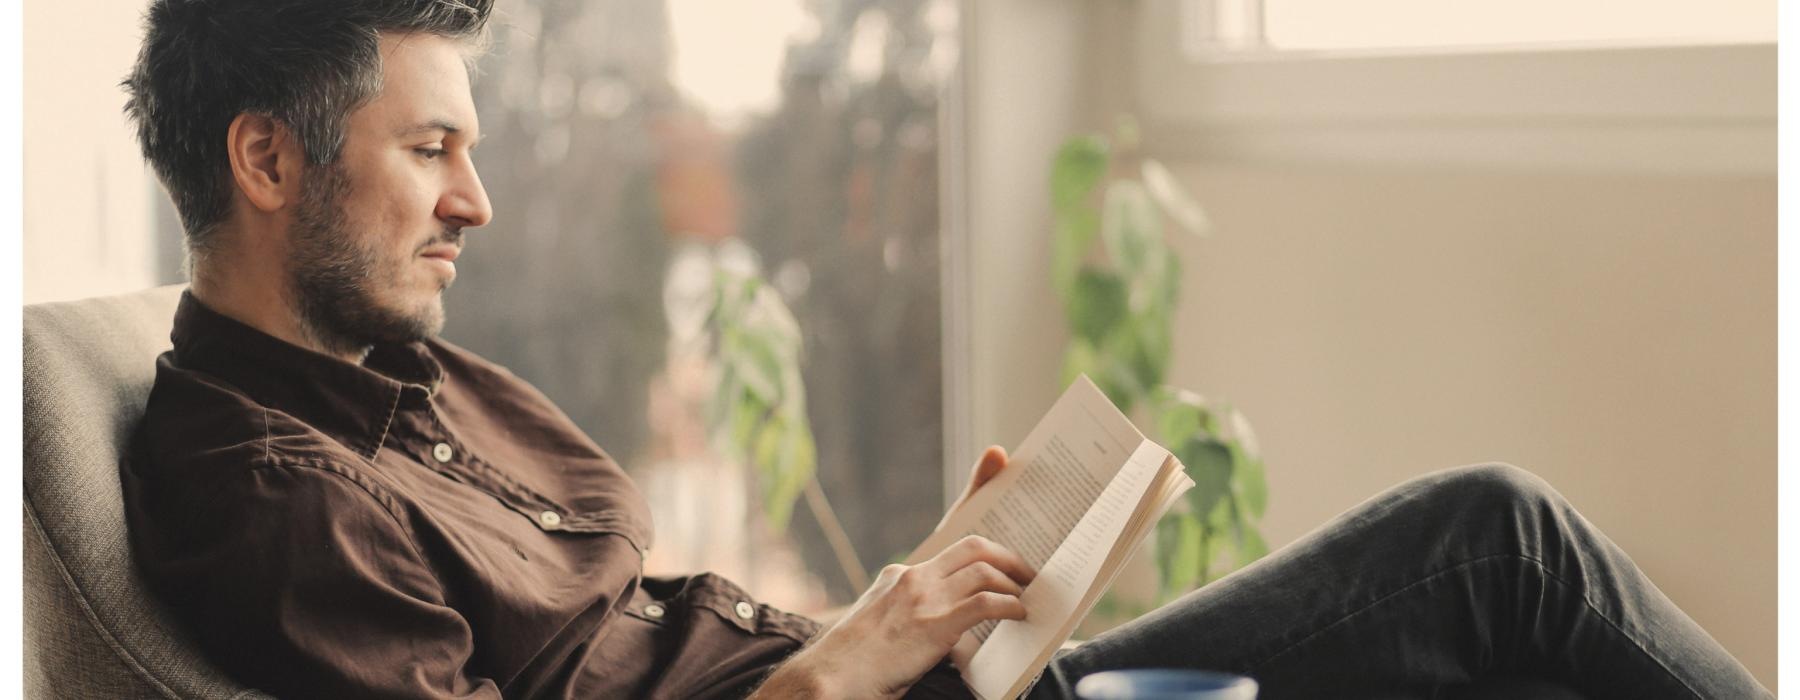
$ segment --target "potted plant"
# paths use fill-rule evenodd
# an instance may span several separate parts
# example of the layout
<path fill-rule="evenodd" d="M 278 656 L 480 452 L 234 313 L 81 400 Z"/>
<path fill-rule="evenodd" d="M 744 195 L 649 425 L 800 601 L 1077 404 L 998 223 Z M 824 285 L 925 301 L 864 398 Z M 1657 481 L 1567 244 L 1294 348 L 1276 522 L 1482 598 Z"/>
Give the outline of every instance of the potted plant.
<path fill-rule="evenodd" d="M 1169 224 L 1188 235 L 1207 236 L 1211 228 L 1204 211 L 1162 164 L 1139 153 L 1137 127 L 1126 119 L 1111 137 L 1094 133 L 1071 138 L 1057 150 L 1049 176 L 1053 219 L 1051 279 L 1069 324 L 1070 340 L 1063 359 L 1063 385 L 1085 372 L 1122 410 L 1156 431 L 1154 438 L 1180 458 L 1196 485 L 1157 525 L 1154 552 L 1158 591 L 1151 605 L 1161 604 L 1261 557 L 1269 550 L 1258 527 L 1268 499 L 1264 467 L 1250 424 L 1235 407 L 1165 383 L 1172 350 L 1173 315 L 1180 298 L 1181 262 L 1166 233 Z M 1148 607 L 1110 597 L 1098 609 L 1102 615 L 1139 615 Z"/>

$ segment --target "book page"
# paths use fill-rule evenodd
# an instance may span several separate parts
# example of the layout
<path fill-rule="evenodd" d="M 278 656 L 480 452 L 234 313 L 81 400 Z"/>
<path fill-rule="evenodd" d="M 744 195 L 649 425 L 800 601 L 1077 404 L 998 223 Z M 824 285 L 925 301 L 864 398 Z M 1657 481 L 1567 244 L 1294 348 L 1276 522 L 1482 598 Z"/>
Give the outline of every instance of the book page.
<path fill-rule="evenodd" d="M 999 621 L 964 668 L 964 678 L 981 697 L 996 700 L 1022 679 L 1045 647 L 1059 644 L 1073 625 L 1072 618 L 1121 542 L 1128 524 L 1143 517 L 1144 505 L 1160 505 L 1163 494 L 1152 488 L 1166 463 L 1172 461 L 1166 449 L 1145 440 L 1070 533 L 1066 541 L 1040 569 L 1038 578 L 1020 596 L 1027 610 L 1026 619 Z"/>
<path fill-rule="evenodd" d="M 977 534 L 997 542 L 1021 555 L 1035 568 L 1041 568 L 1144 438 L 1089 379 L 1078 377 L 1028 435 L 1023 443 L 1009 455 L 1008 467 L 949 515 L 905 562 L 914 565 L 933 556 L 966 535 Z"/>
<path fill-rule="evenodd" d="M 1090 583 L 1086 593 L 1060 629 L 1054 635 L 1039 635 L 1030 640 L 1042 644 L 1037 657 L 1022 667 L 1013 685 L 999 696 L 1016 697 L 1027 692 L 1057 651 L 1117 578 L 1126 563 L 1154 526 L 1177 500 L 1194 485 L 1179 460 L 1170 456 L 1155 481 L 1101 566 L 1098 577 Z M 972 658 L 974 652 L 970 651 L 967 658 Z"/>

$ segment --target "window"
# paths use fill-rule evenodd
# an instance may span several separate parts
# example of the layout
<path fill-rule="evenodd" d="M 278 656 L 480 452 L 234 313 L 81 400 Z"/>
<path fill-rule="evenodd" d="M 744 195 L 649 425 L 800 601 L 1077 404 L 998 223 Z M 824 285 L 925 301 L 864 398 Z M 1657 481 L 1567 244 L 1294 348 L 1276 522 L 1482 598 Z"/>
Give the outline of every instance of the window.
<path fill-rule="evenodd" d="M 782 1 L 749 5 L 682 0 L 573 3 L 521 0 L 500 4 L 491 54 L 473 88 L 486 139 L 475 157 L 496 212 L 492 225 L 471 232 L 457 283 L 448 293 L 446 337 L 508 367 L 543 390 L 631 473 L 652 504 L 658 536 L 646 566 L 653 574 L 714 569 L 776 604 L 805 611 L 848 601 L 858 593 L 808 502 L 797 503 L 789 530 L 778 534 L 761 518 L 754 476 L 709 449 L 703 409 L 714 375 L 692 339 L 696 298 L 705 298 L 709 263 L 754 266 L 779 290 L 804 332 L 804 371 L 821 486 L 866 570 L 878 568 L 922 540 L 942 513 L 943 451 L 938 188 L 939 90 L 956 66 L 957 5 L 950 2 Z"/>
<path fill-rule="evenodd" d="M 1386 50 L 1461 47 L 1521 47 L 1580 43 L 1767 43 L 1776 41 L 1776 3 L 1772 0 L 1720 0 L 1704 3 L 1661 0 L 1626 2 L 1619 0 L 1465 0 L 1370 0 L 1348 3 L 1325 0 L 1193 0 L 1188 4 L 1186 22 L 1194 45 L 1256 46 L 1278 50 Z"/>
<path fill-rule="evenodd" d="M 1134 104 L 1150 148 L 1168 157 L 1237 162 L 1292 162 L 1649 172 L 1774 173 L 1775 166 L 1776 77 L 1773 8 L 1744 0 L 1682 6 L 1723 20 L 1712 26 L 1739 40 L 1659 41 L 1643 37 L 1662 21 L 1587 23 L 1585 33 L 1564 29 L 1536 34 L 1459 20 L 1465 27 L 1483 25 L 1484 35 L 1431 23 L 1439 10 L 1414 12 L 1406 34 L 1376 29 L 1388 15 L 1367 12 L 1370 6 L 1400 12 L 1414 7 L 1397 0 L 1350 4 L 1299 20 L 1281 18 L 1311 6 L 1311 0 L 1267 0 L 1267 4 L 1226 0 L 1146 0 L 1136 14 Z M 1552 41 L 1570 37 L 1636 36 L 1632 41 Z M 1500 46 L 1459 42 L 1524 39 L 1532 43 Z M 1519 5 L 1517 18 L 1548 17 L 1553 13 L 1529 14 L 1536 2 Z M 1354 22 L 1329 20 L 1351 10 L 1363 14 Z M 1640 18 L 1635 5 L 1621 5 L 1616 12 Z M 1598 16 L 1571 8 L 1562 17 Z M 1760 8 L 1761 22 L 1729 19 L 1752 16 Z M 1643 17 L 1673 16 L 1652 8 Z M 1283 50 L 1310 43 L 1317 50 Z"/>

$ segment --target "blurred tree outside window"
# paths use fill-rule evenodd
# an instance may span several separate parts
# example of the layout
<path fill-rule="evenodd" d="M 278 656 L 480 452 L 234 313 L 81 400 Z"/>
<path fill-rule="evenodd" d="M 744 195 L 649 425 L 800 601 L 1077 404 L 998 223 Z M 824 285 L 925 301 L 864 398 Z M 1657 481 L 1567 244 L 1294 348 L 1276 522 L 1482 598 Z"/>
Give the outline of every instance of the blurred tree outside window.
<path fill-rule="evenodd" d="M 471 232 L 457 283 L 447 294 L 447 338 L 510 368 L 543 391 L 631 473 L 652 504 L 658 534 L 646 566 L 652 574 L 717 570 L 773 604 L 809 611 L 850 601 L 857 594 L 814 515 L 803 503 L 780 534 L 766 521 L 753 472 L 712 449 L 704 413 L 719 373 L 698 341 L 716 268 L 749 270 L 769 281 L 799 322 L 807 407 L 817 448 L 817 477 L 864 565 L 875 568 L 902 556 L 928 533 L 943 511 L 938 166 L 940 92 L 956 70 L 957 6 L 948 0 L 800 0 L 742 5 L 694 0 L 502 0 L 495 17 L 493 53 L 482 60 L 474 91 L 485 139 L 475 158 L 496 212 L 491 225 Z"/>

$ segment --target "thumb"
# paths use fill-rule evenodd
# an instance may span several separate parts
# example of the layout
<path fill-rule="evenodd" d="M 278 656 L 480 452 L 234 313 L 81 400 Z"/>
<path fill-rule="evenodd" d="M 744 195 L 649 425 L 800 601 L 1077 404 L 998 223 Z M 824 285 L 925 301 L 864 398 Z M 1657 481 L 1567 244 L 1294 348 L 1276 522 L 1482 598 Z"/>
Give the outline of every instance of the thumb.
<path fill-rule="evenodd" d="M 972 490 L 979 488 L 999 474 L 1004 468 L 1008 462 L 1007 450 L 997 445 L 987 447 L 974 470 L 971 482 Z"/>

